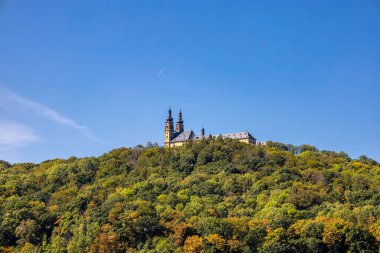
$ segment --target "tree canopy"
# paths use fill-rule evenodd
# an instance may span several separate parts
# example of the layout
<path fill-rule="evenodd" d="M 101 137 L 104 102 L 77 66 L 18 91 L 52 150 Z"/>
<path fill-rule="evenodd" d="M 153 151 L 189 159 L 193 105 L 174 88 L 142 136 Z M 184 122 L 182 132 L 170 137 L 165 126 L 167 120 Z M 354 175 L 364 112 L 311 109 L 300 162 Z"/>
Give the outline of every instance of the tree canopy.
<path fill-rule="evenodd" d="M 56 159 L 43 162 L 39 164 L 28 163 L 10 164 L 0 160 L 0 252 L 94 252 L 231 252 L 379 252 L 380 234 L 380 163 L 365 156 L 353 159 L 343 152 L 321 151 L 310 145 L 296 146 L 269 141 L 266 145 L 247 144 L 227 139 L 216 139 L 187 144 L 182 147 L 168 149 L 152 145 L 116 149 L 99 157 Z"/>

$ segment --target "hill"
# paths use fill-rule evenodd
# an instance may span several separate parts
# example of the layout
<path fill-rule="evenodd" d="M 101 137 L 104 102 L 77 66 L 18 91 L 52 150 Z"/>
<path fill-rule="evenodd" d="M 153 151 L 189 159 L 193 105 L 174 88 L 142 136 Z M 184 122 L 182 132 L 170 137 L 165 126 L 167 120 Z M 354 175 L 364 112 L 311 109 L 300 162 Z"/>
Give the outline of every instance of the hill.
<path fill-rule="evenodd" d="M 217 139 L 188 144 L 180 148 L 168 149 L 152 145 L 116 149 L 99 157 L 59 159 L 46 161 L 39 164 L 25 163 L 11 165 L 5 162 L 0 162 L 0 249 L 6 252 L 240 252 L 378 252 L 380 239 L 380 164 L 364 156 L 354 160 L 342 152 L 320 151 L 309 145 L 294 146 L 271 142 L 264 146 L 240 143 L 230 140 Z"/>

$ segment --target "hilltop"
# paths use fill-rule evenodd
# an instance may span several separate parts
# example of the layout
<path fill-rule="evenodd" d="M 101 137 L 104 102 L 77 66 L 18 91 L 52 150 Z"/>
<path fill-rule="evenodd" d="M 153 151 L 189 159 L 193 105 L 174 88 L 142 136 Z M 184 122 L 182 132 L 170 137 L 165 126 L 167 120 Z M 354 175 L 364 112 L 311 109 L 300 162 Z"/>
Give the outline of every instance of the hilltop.
<path fill-rule="evenodd" d="M 294 146 L 269 141 L 265 146 L 242 143 L 227 139 L 218 138 L 217 140 L 205 140 L 195 143 L 191 142 L 181 147 L 169 149 L 153 145 L 116 149 L 99 157 L 59 159 L 50 160 L 37 164 L 30 163 L 12 164 L 0 161 L 0 250 L 9 252 L 243 252 L 378 252 L 380 239 L 380 163 L 363 156 L 356 160 L 341 152 L 321 151 L 310 145 Z"/>

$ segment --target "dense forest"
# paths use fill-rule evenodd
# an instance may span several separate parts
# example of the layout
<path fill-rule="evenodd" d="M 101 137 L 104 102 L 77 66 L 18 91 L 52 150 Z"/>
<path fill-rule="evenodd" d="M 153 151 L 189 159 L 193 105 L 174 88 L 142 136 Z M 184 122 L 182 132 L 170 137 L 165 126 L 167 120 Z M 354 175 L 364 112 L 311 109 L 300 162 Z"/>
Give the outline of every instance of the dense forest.
<path fill-rule="evenodd" d="M 143 146 L 116 149 L 99 157 L 59 159 L 49 160 L 39 164 L 29 163 L 10 164 L 0 160 L 0 251 L 10 252 L 205 252 L 379 252 L 380 234 L 380 164 L 364 155 L 355 160 L 342 152 L 321 151 L 310 145 L 293 146 L 270 141 L 265 145 L 254 145 L 218 138 L 169 149 L 150 144 Z"/>

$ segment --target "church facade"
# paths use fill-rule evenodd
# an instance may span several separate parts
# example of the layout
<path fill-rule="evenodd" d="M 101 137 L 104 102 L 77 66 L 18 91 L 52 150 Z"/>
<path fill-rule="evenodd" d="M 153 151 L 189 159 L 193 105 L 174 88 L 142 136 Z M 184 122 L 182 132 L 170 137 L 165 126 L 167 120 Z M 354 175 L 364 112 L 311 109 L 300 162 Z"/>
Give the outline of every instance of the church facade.
<path fill-rule="evenodd" d="M 192 141 L 198 141 L 206 139 L 215 138 L 219 136 L 223 138 L 227 138 L 237 140 L 241 142 L 247 143 L 251 143 L 256 144 L 256 139 L 247 131 L 235 133 L 223 134 L 217 135 L 205 134 L 204 128 L 201 129 L 200 135 L 195 134 L 192 130 L 188 131 L 184 131 L 184 122 L 182 118 L 182 113 L 180 110 L 178 117 L 178 121 L 177 119 L 175 130 L 173 123 L 172 112 L 169 108 L 168 115 L 165 125 L 165 129 L 164 146 L 167 147 L 178 147 L 183 145 L 187 142 L 191 140 Z"/>

